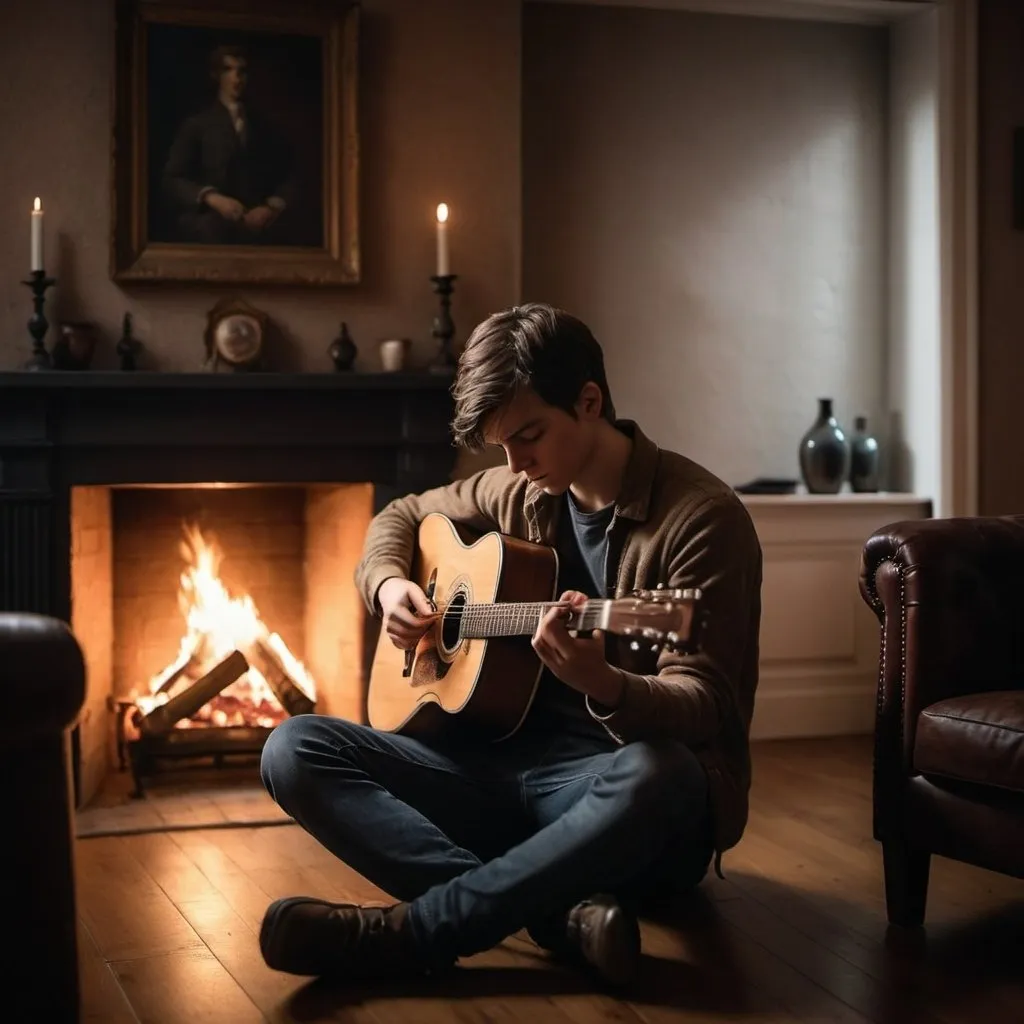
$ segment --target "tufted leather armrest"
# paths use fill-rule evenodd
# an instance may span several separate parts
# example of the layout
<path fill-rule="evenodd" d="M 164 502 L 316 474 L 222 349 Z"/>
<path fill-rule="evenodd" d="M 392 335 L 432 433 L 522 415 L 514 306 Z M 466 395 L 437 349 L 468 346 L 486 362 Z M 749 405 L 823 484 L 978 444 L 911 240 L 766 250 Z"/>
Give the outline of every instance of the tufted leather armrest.
<path fill-rule="evenodd" d="M 68 727 L 79 713 L 85 694 L 85 670 L 80 646 L 66 625 L 55 618 L 35 614 L 0 612 L 0 775 L 9 782 L 5 796 L 5 832 L 0 847 L 0 877 L 10 880 L 4 903 L 4 920 L 16 941 L 6 954 L 2 975 L 13 979 L 4 994 L 5 1020 L 76 1021 L 80 1018 L 71 802 L 66 739 Z"/>
<path fill-rule="evenodd" d="M 81 707 L 85 694 L 85 670 L 81 649 L 66 625 L 53 617 L 24 613 L 0 613 L 0 697 L 4 710 L 0 720 L 0 743 L 5 746 L 29 744 L 41 735 L 56 735 L 71 724 Z"/>
<path fill-rule="evenodd" d="M 882 630 L 876 732 L 876 759 L 897 761 L 880 767 L 899 767 L 904 774 L 911 773 L 917 718 L 924 708 L 940 700 L 977 693 L 1024 687 L 1024 516 L 1002 517 L 970 517 L 896 522 L 872 534 L 863 548 L 859 585 L 862 595 L 880 619 Z"/>

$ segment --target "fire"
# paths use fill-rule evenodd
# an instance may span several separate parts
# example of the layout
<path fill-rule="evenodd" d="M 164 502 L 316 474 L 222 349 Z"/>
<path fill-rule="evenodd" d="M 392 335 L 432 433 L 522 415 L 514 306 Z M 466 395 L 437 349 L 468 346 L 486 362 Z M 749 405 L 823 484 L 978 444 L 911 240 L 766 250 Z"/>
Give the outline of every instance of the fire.
<path fill-rule="evenodd" d="M 307 669 L 292 653 L 279 635 L 267 629 L 250 595 L 231 597 L 218 575 L 223 555 L 216 542 L 206 540 L 197 526 L 186 524 L 180 552 L 188 567 L 181 573 L 178 601 L 186 626 L 176 659 L 148 681 L 148 693 L 132 695 L 144 716 L 171 698 L 237 650 L 244 652 L 259 640 L 274 651 L 295 684 L 313 699 L 317 688 Z M 197 715 L 177 721 L 176 728 L 241 725 L 271 728 L 288 716 L 262 673 L 251 664 L 247 671 L 201 708 Z"/>

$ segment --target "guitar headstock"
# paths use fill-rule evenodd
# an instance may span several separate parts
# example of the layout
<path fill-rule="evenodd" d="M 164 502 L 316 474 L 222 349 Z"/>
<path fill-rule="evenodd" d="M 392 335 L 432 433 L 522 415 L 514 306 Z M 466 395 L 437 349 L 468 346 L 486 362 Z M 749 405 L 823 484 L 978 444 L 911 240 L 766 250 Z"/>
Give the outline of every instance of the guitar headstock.
<path fill-rule="evenodd" d="M 692 650 L 695 644 L 695 623 L 701 592 L 698 588 L 668 588 L 661 584 L 655 589 L 634 590 L 629 597 L 612 601 L 606 630 L 631 638 L 630 647 L 635 651 L 647 646 L 655 653 L 664 648 L 678 652 Z"/>

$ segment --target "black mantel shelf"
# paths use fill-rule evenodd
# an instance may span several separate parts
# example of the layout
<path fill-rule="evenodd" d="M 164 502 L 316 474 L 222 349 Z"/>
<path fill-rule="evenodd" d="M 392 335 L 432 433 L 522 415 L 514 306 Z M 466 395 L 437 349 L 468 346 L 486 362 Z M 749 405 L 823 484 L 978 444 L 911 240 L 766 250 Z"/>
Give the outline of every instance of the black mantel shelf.
<path fill-rule="evenodd" d="M 70 619 L 71 492 L 78 486 L 200 485 L 219 483 L 303 485 L 373 483 L 377 508 L 394 495 L 422 490 L 450 480 L 456 457 L 449 428 L 452 414 L 451 376 L 424 373 L 225 373 L 18 371 L 0 373 L 0 610 L 33 611 Z"/>
<path fill-rule="evenodd" d="M 450 389 L 452 381 L 451 375 L 413 372 L 392 373 L 329 372 L 315 373 L 246 372 L 248 373 L 122 371 L 0 371 L 0 397 L 7 389 L 34 390 L 140 390 L 259 391 L 263 390 L 312 391 L 399 391 L 416 390 L 437 391 Z"/>

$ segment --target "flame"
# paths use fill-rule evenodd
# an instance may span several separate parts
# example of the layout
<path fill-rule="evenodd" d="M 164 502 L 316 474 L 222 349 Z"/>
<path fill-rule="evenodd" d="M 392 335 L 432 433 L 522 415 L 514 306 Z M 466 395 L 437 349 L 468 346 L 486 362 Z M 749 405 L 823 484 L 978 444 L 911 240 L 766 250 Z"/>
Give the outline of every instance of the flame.
<path fill-rule="evenodd" d="M 243 651 L 259 639 L 275 652 L 294 682 L 309 696 L 315 697 L 316 686 L 307 669 L 292 653 L 280 636 L 266 627 L 250 595 L 231 597 L 220 578 L 219 571 L 223 555 L 215 541 L 207 540 L 196 525 L 184 524 L 184 537 L 179 550 L 188 567 L 181 573 L 178 601 L 185 623 L 185 631 L 175 660 L 148 681 L 148 694 L 132 694 L 143 715 L 167 700 L 184 685 L 177 682 L 158 693 L 175 672 L 188 684 L 206 673 L 235 650 Z M 175 727 L 187 728 L 205 724 L 217 726 L 238 725 L 273 727 L 287 715 L 263 675 L 254 666 L 210 701 L 193 718 L 180 720 Z"/>
<path fill-rule="evenodd" d="M 436 216 L 438 222 L 443 223 L 447 221 L 449 216 L 449 209 L 446 203 L 441 202 L 437 207 Z"/>

